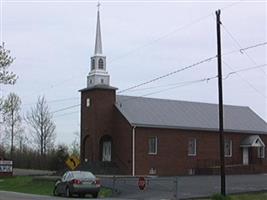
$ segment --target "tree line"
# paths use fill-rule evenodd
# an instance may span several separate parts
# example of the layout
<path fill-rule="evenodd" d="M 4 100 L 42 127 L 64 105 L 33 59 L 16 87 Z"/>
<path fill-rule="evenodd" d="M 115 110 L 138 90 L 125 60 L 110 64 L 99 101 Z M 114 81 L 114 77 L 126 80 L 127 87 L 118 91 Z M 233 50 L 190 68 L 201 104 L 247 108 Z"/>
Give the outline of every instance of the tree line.
<path fill-rule="evenodd" d="M 56 125 L 53 119 L 53 115 L 48 106 L 45 96 L 39 96 L 35 105 L 22 117 L 21 110 L 22 102 L 19 96 L 15 93 L 11 93 L 4 97 L 0 97 L 0 159 L 12 159 L 15 167 L 21 168 L 44 169 L 56 170 L 64 167 L 64 163 L 70 153 L 79 156 L 79 144 L 75 138 L 70 148 L 63 144 L 59 145 L 55 145 L 56 133 Z M 0 46 L 0 85 L 14 85 L 18 79 L 17 75 L 9 70 L 9 68 L 16 59 L 10 55 L 10 51 L 6 49 L 3 42 Z"/>

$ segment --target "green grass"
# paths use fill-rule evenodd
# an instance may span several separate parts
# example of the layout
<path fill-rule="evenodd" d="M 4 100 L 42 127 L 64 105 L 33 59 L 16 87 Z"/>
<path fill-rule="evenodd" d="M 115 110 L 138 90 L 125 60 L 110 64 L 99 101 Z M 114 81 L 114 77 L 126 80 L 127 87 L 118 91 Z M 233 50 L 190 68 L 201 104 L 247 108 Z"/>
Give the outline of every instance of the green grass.
<path fill-rule="evenodd" d="M 52 195 L 53 190 L 55 182 L 50 180 L 34 179 L 33 177 L 25 176 L 19 176 L 15 177 L 5 177 L 0 178 L 0 190 L 17 192 L 33 194 L 44 195 Z M 99 195 L 99 197 L 107 197 L 111 196 L 112 192 L 110 189 L 105 188 L 101 188 Z"/>
<path fill-rule="evenodd" d="M 231 198 L 232 196 L 232 200 L 267 200 L 267 193 L 253 193 L 252 194 L 248 194 L 236 195 L 232 195 Z"/>
<path fill-rule="evenodd" d="M 112 195 L 112 190 L 107 188 L 104 188 L 102 187 L 99 193 L 98 197 L 102 198 L 107 197 L 111 197 Z"/>
<path fill-rule="evenodd" d="M 246 194 L 234 195 L 230 195 L 230 199 L 233 200 L 267 200 L 267 193 L 265 192 L 261 192 L 257 193 L 250 193 Z M 212 200 L 210 199 L 200 199 L 203 200 Z"/>
<path fill-rule="evenodd" d="M 26 193 L 34 194 L 47 195 L 51 195 L 53 190 L 54 182 L 50 181 L 43 181 L 33 180 L 33 178 L 31 177 L 23 176 L 19 176 L 17 177 L 1 178 L 0 185 L 0 190 L 10 191 Z"/>

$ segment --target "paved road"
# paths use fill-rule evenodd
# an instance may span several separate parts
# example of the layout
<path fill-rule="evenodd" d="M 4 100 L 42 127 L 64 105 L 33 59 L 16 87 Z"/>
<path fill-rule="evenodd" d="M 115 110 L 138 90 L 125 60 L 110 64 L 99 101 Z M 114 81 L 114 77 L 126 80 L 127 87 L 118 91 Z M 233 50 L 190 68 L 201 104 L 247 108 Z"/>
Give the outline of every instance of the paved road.
<path fill-rule="evenodd" d="M 138 181 L 137 178 L 118 178 L 114 183 L 112 179 L 105 178 L 101 178 L 102 184 L 112 188 L 114 184 L 114 186 L 118 191 L 117 196 L 121 198 L 140 199 L 174 199 L 176 192 L 176 185 L 174 181 L 176 179 L 173 177 L 168 178 L 164 177 L 165 178 L 150 178 L 148 185 L 144 191 L 140 191 L 137 185 Z M 198 197 L 205 197 L 220 192 L 220 176 L 186 176 L 184 177 L 178 177 L 178 185 L 177 189 L 179 199 Z M 240 193 L 258 191 L 267 191 L 267 174 L 262 174 L 258 175 L 232 175 L 226 177 L 227 193 Z"/>
<path fill-rule="evenodd" d="M 27 194 L 12 192 L 0 191 L 0 200 L 64 200 L 69 199 L 78 200 L 91 199 L 89 198 L 82 198 L 84 199 L 76 198 L 69 198 L 57 197 L 47 196 L 35 195 Z M 112 200 L 115 198 L 106 198 L 103 200 Z M 100 200 L 100 198 L 98 199 Z"/>

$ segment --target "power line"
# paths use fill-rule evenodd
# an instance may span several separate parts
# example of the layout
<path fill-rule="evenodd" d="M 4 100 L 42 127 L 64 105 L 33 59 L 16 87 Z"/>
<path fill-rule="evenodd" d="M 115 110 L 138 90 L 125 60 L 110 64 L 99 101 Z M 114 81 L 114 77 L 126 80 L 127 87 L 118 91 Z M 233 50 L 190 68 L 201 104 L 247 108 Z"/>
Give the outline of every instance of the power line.
<path fill-rule="evenodd" d="M 233 74 L 233 73 L 237 74 L 238 77 L 250 87 L 256 92 L 263 97 L 266 98 L 266 95 L 262 94 L 261 91 L 260 91 L 248 81 L 244 78 L 237 72 L 241 72 L 246 70 L 245 69 L 241 70 L 240 70 L 233 72 L 230 73 Z M 224 61 L 223 62 L 229 69 L 233 70 L 233 68 L 228 64 Z M 255 66 L 254 68 L 259 68 L 259 66 Z M 260 67 L 266 66 L 266 64 L 265 64 Z M 248 68 L 250 71 L 252 68 L 251 69 Z M 246 71 L 248 71 L 247 69 Z"/>
<path fill-rule="evenodd" d="M 253 45 L 243 48 L 236 50 L 230 51 L 223 54 L 222 55 L 224 56 L 232 54 L 238 52 L 244 52 L 248 50 L 262 46 L 267 45 L 267 42 L 264 42 L 260 43 Z"/>
<path fill-rule="evenodd" d="M 247 71 L 255 69 L 260 69 L 267 66 L 267 64 L 261 64 L 263 65 L 259 65 L 252 67 L 250 67 L 243 69 L 228 73 L 226 77 L 223 79 L 226 79 L 232 75 L 239 72 Z M 223 63 L 229 66 L 228 67 L 230 66 L 226 63 Z"/>
<path fill-rule="evenodd" d="M 233 35 L 226 27 L 225 25 L 221 23 L 222 26 L 225 31 L 229 36 L 232 40 L 237 46 L 239 49 L 243 49 L 242 45 L 240 43 Z M 257 65 L 257 62 L 245 51 L 240 51 L 242 50 L 238 51 L 243 55 L 246 55 L 249 60 L 255 65 Z M 264 70 L 260 70 L 265 74 L 266 75 L 265 71 Z"/>
<path fill-rule="evenodd" d="M 179 27 L 176 29 L 168 33 L 164 34 L 157 38 L 152 41 L 149 42 L 128 52 L 123 55 L 113 59 L 113 61 L 111 58 L 111 62 L 115 62 L 114 61 L 129 55 L 137 50 L 141 49 L 148 46 L 152 45 L 152 44 L 161 40 L 176 32 L 181 31 L 193 25 L 198 23 L 207 18 L 214 15 L 212 14 L 214 13 L 209 13 L 211 14 L 205 15 L 189 23 Z M 68 79 L 50 86 L 50 87 L 43 90 L 46 90 L 51 89 L 56 87 L 57 86 L 61 85 L 61 84 L 72 80 L 77 77 L 73 77 L 69 79 Z M 233 3 L 221 8 L 221 10 L 225 10 L 231 7 L 235 6 L 235 5 L 240 3 L 244 1 L 243 0 L 239 0 L 241 1 L 233 2 Z M 83 2 L 88 2 L 86 1 L 80 1 Z M 13 2 L 15 2 L 14 0 Z M 25 2 L 27 2 L 26 0 Z M 40 2 L 42 2 L 41 0 Z M 61 2 L 60 0 L 59 2 Z M 64 2 L 63 0 L 62 2 Z"/>
<path fill-rule="evenodd" d="M 207 82 L 214 79 L 218 77 L 217 74 L 216 76 L 206 77 L 208 78 L 203 78 L 195 80 L 187 81 L 171 84 L 168 85 L 175 85 L 177 86 L 166 88 L 168 89 L 163 89 L 158 91 L 152 92 L 139 96 L 130 97 L 122 101 L 123 102 L 133 99 L 142 97 L 149 96 L 155 94 L 165 92 L 174 89 L 187 86 L 198 83 L 203 82 Z M 259 68 L 266 67 L 267 65 L 267 64 L 257 65 L 259 66 L 248 67 L 240 70 L 236 70 L 229 73 L 224 77 L 224 80 L 228 79 L 231 75 L 235 74 L 240 75 L 237 73 L 241 72 L 258 69 Z M 80 106 L 82 104 L 76 104 L 78 105 L 74 105 L 63 108 L 52 112 L 52 114 L 58 112 L 64 111 L 76 107 Z M 80 111 L 76 111 L 72 112 L 66 113 L 59 115 L 55 116 L 55 118 L 60 117 L 67 115 L 73 114 L 78 112 Z M 223 63 L 234 69 L 226 63 L 225 62 Z M 147 88 L 146 88 L 144 89 L 149 89 Z"/>
<path fill-rule="evenodd" d="M 241 52 L 246 51 L 250 49 L 254 48 L 265 45 L 267 44 L 267 42 L 262 42 L 264 43 L 261 43 L 254 45 L 244 48 L 240 49 L 239 51 Z"/>
<path fill-rule="evenodd" d="M 57 118 L 69 115 L 75 114 L 79 112 L 79 110 L 77 111 L 66 113 L 59 115 L 54 116 L 53 118 Z"/>
<path fill-rule="evenodd" d="M 54 103 L 66 101 L 73 100 L 78 100 L 77 96 L 75 99 L 75 97 L 71 97 L 71 98 L 56 99 L 49 101 L 46 102 L 48 103 Z M 36 103 L 27 103 L 25 104 L 21 104 L 24 106 L 34 105 Z"/>
<path fill-rule="evenodd" d="M 207 78 L 203 78 L 201 79 L 189 81 L 177 83 L 178 84 L 183 84 L 178 86 L 172 87 L 149 93 L 139 96 L 130 97 L 120 102 L 124 102 L 133 99 L 149 96 L 155 94 L 165 92 L 174 89 L 187 86 L 190 85 L 202 82 L 207 82 L 214 79 L 218 77 L 217 74 L 216 76 L 212 76 Z M 224 78 L 224 80 L 228 79 L 231 75 L 236 74 L 239 76 L 241 76 L 237 73 L 252 70 L 258 69 L 259 68 L 266 67 L 267 65 L 267 64 L 263 64 L 261 65 L 255 66 L 246 68 L 244 69 L 233 71 L 227 74 Z"/>
<path fill-rule="evenodd" d="M 127 91 L 153 82 L 158 80 L 169 76 L 193 67 L 198 65 L 212 60 L 218 56 L 216 55 L 200 61 L 191 65 L 188 66 L 174 71 L 164 75 L 158 77 L 145 82 L 139 84 L 125 89 L 118 92 L 118 93 L 122 93 Z M 260 43 L 250 46 L 240 49 L 236 50 L 223 54 L 223 56 L 231 54 L 236 52 L 245 51 L 249 49 L 250 49 L 262 46 L 267 44 L 267 42 L 262 42 L 264 43 Z"/>
<path fill-rule="evenodd" d="M 188 66 L 174 71 L 164 75 L 158 77 L 148 81 L 142 83 L 120 91 L 117 93 L 119 94 L 133 89 L 139 87 L 153 82 L 166 77 L 177 73 L 193 67 L 203 63 L 206 62 L 210 61 L 217 57 L 218 56 L 213 56 L 206 59 L 202 60 L 198 62 Z M 267 45 L 267 42 L 261 42 L 263 43 L 258 43 L 244 48 L 228 52 L 222 55 L 224 56 L 238 52 L 243 51 L 245 51 L 262 46 Z M 68 99 L 75 99 L 73 98 L 67 98 L 65 99 L 58 99 L 50 101 L 50 102 L 54 102 L 58 101 L 58 102 L 67 100 Z M 231 66 L 224 62 L 224 64 L 229 67 Z M 229 69 L 233 70 L 232 68 Z M 252 86 L 253 88 L 255 87 L 253 86 Z M 251 85 L 250 83 L 249 85 Z"/>
<path fill-rule="evenodd" d="M 170 32 L 166 33 L 151 41 L 146 43 L 145 44 L 138 47 L 129 51 L 124 54 L 117 57 L 113 59 L 111 59 L 110 63 L 111 63 L 129 55 L 130 55 L 136 51 L 137 51 L 144 48 L 152 45 L 157 42 L 162 40 L 177 32 L 182 31 L 198 23 L 211 16 L 213 15 L 211 14 L 209 14 L 201 17 L 186 24 L 175 29 Z M 62 81 L 53 85 L 42 90 L 41 91 L 52 89 L 66 82 L 68 82 L 77 77 L 74 76 L 70 78 Z"/>
<path fill-rule="evenodd" d="M 209 13 L 211 14 L 205 15 L 194 20 L 173 30 L 170 32 L 163 34 L 157 38 L 143 45 L 131 50 L 128 52 L 115 58 L 110 61 L 111 63 L 122 58 L 127 56 L 130 55 L 136 51 L 141 50 L 139 49 L 145 48 L 152 45 L 153 44 L 164 39 L 173 34 L 177 32 L 182 31 L 208 18 L 213 15 L 213 13 Z M 52 89 L 64 83 L 74 79 L 77 77 L 72 77 L 72 78 L 64 80 L 60 82 L 50 86 L 49 88 L 43 89 L 45 90 Z M 221 10 L 224 10 L 234 6 L 239 3 L 243 1 L 241 0 L 237 2 L 235 2 L 233 3 L 221 8 Z M 86 1 L 81 1 L 84 2 L 88 2 Z M 59 2 L 61 2 L 60 0 Z"/>
<path fill-rule="evenodd" d="M 188 83 L 188 81 L 183 82 L 175 83 L 161 85 L 149 87 L 136 89 L 134 90 L 129 91 L 131 92 L 142 91 L 147 90 L 154 89 L 158 88 L 163 87 L 175 86 Z M 224 78 L 224 80 L 228 79 L 230 76 L 235 74 L 236 73 L 240 72 L 247 71 L 255 69 L 259 68 L 258 69 L 265 67 L 266 67 L 267 64 L 261 64 L 263 65 L 259 65 L 252 67 L 250 67 L 235 71 L 233 71 L 227 74 Z M 207 81 L 209 80 L 213 77 L 209 77 L 211 78 L 205 78 L 203 79 Z M 201 79 L 199 80 L 204 80 L 202 79 Z M 198 81 L 197 79 L 196 81 Z M 192 82 L 191 80 L 190 82 Z"/>
<path fill-rule="evenodd" d="M 204 63 L 207 62 L 208 62 L 216 58 L 218 56 L 214 56 L 207 58 L 190 65 L 179 69 L 168 73 L 163 75 L 150 80 L 139 84 L 122 90 L 117 93 L 122 93 L 144 85 L 157 81 L 163 78 L 165 78 L 169 76 L 173 75 L 179 72 L 184 71 L 186 70 L 194 67 Z"/>
<path fill-rule="evenodd" d="M 174 89 L 190 85 L 206 81 L 207 83 L 210 80 L 217 78 L 217 76 L 212 76 L 214 77 L 205 78 L 191 81 L 183 82 L 184 84 L 173 87 L 172 87 L 165 89 L 164 89 L 157 91 L 149 93 L 139 96 L 130 97 L 120 102 L 120 103 L 130 100 L 143 97 L 149 96 L 151 95 L 160 93 L 168 91 Z"/>
<path fill-rule="evenodd" d="M 153 40 L 149 42 L 144 44 L 144 45 L 137 47 L 136 48 L 129 51 L 122 55 L 115 58 L 111 60 L 111 63 L 119 59 L 127 56 L 139 50 L 147 47 L 150 46 L 155 43 L 162 40 L 175 33 L 179 31 L 185 30 L 187 28 L 191 27 L 191 26 L 196 24 L 213 15 L 211 14 L 209 14 L 192 21 L 192 22 L 189 23 L 179 27 L 176 29 L 168 33 L 164 34 Z"/>
<path fill-rule="evenodd" d="M 52 111 L 51 114 L 52 114 L 66 110 L 80 106 L 82 104 L 77 104 L 75 105 L 70 106 L 63 108 L 62 108 L 58 110 Z"/>

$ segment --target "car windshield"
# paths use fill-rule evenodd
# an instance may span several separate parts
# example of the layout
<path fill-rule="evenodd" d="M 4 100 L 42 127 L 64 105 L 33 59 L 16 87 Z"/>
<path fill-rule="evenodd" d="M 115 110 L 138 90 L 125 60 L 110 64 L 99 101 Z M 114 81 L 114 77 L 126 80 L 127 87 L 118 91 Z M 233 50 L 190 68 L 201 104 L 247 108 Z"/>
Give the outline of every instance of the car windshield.
<path fill-rule="evenodd" d="M 75 172 L 71 172 L 73 173 L 73 177 L 76 179 L 95 179 L 95 177 L 91 172 L 77 171 L 73 171 Z"/>

